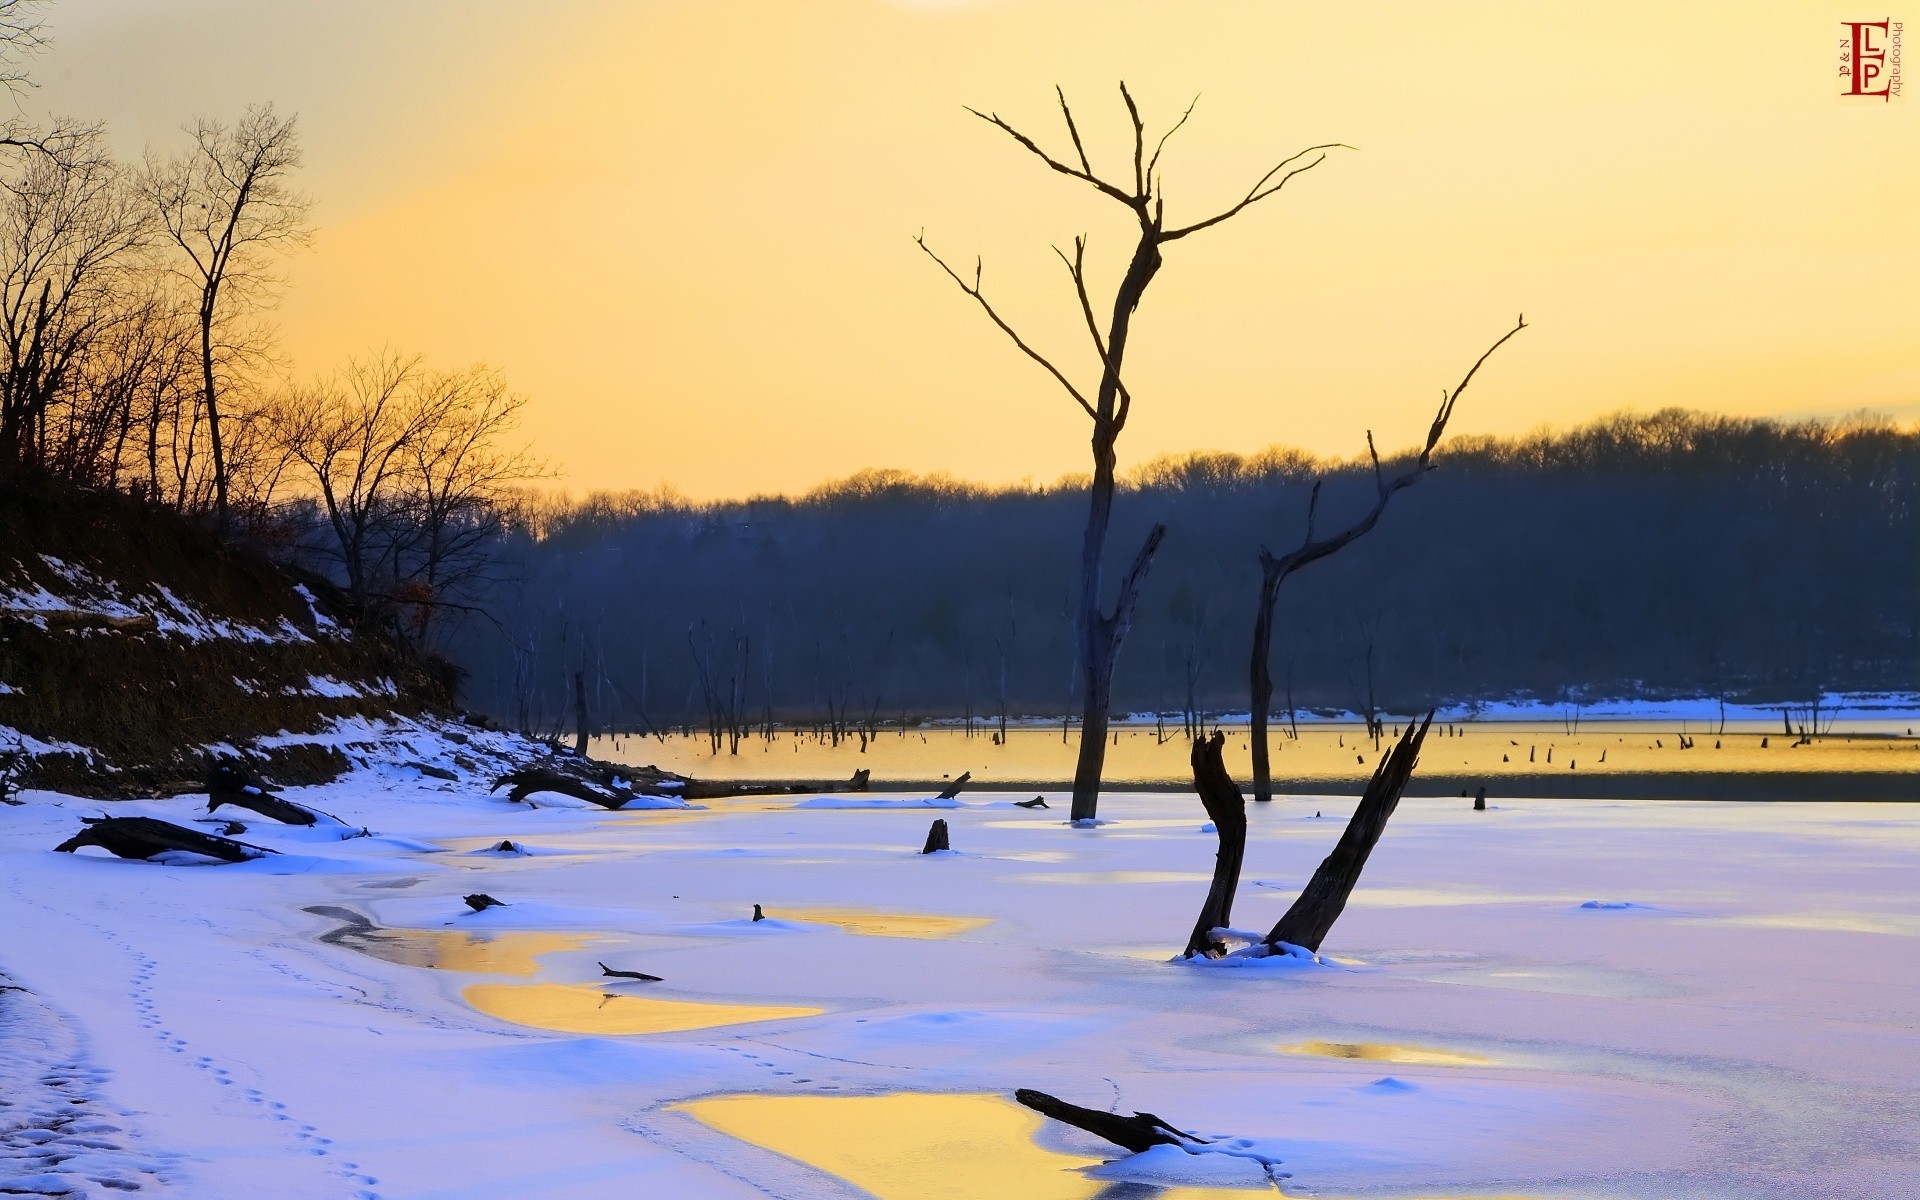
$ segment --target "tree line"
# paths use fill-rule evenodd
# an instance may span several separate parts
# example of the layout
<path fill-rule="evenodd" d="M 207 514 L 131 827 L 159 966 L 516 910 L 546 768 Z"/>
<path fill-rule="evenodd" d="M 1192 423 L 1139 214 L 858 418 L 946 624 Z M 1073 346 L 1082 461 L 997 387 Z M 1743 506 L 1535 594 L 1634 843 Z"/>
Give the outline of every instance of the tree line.
<path fill-rule="evenodd" d="M 1635 694 L 1802 700 L 1821 690 L 1920 687 L 1914 596 L 1920 593 L 1920 550 L 1914 516 L 1920 430 L 1873 418 L 1787 422 L 1668 410 L 1513 438 L 1461 437 L 1444 445 L 1416 503 L 1395 506 L 1364 541 L 1287 585 L 1273 642 L 1271 711 L 1413 712 L 1435 702 L 1528 696 L 1569 701 Z M 1078 704 L 1073 557 L 1084 516 L 1085 479 L 1001 489 L 876 469 L 794 496 L 696 504 L 667 492 L 521 497 L 501 541 L 507 583 L 494 594 L 498 624 L 465 625 L 455 645 L 472 702 L 524 727 L 572 725 L 573 675 L 584 676 L 598 724 L 628 729 L 818 721 L 847 738 L 884 723 L 935 716 L 986 721 L 1074 712 Z M 1121 478 L 1114 533 L 1136 539 L 1157 523 L 1169 530 L 1135 615 L 1135 649 L 1114 677 L 1114 711 L 1247 714 L 1249 641 L 1262 600 L 1260 547 L 1296 545 L 1316 484 L 1326 527 L 1338 528 L 1376 503 L 1376 465 L 1273 448 L 1246 455 L 1217 452 L 1160 457 Z M 1416 450 L 1384 458 L 1389 475 L 1413 465 Z"/>
<path fill-rule="evenodd" d="M 100 123 L 17 116 L 0 129 L 0 483 L 112 489 L 203 519 L 232 541 L 265 549 L 320 571 L 340 584 L 353 614 L 412 645 L 427 645 L 445 612 L 471 612 L 498 545 L 500 498 L 542 471 L 512 439 L 525 401 L 488 367 L 437 368 L 389 347 L 372 351 L 314 379 L 293 379 L 278 354 L 273 315 L 287 263 L 310 239 L 312 199 L 296 186 L 302 155 L 297 119 L 260 103 L 232 121 L 204 116 L 185 124 L 179 146 L 151 149 L 137 162 L 118 160 Z M 31 87 L 21 62 L 49 40 L 37 7 L 28 0 L 0 0 L 0 82 L 22 97 Z"/>

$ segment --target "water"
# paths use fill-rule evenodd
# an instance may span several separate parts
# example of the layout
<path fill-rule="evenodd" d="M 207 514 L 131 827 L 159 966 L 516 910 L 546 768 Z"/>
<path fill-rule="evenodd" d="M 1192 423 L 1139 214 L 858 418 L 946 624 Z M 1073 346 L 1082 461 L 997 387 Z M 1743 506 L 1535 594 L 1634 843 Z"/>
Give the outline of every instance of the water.
<path fill-rule="evenodd" d="M 1562 779 L 1621 780 L 1651 776 L 1881 776 L 1911 776 L 1910 794 L 1867 797 L 1920 799 L 1920 742 L 1883 723 L 1862 723 L 1806 745 L 1794 745 L 1774 723 L 1731 724 L 1718 738 L 1700 722 L 1611 722 L 1581 722 L 1576 733 L 1560 722 L 1472 723 L 1433 727 L 1424 745 L 1417 777 L 1484 782 L 1492 796 L 1522 793 L 1525 784 Z M 856 738 L 831 741 L 789 731 L 741 742 L 738 753 L 713 752 L 705 735 L 599 738 L 590 751 L 613 761 L 647 764 L 705 779 L 845 781 L 858 769 L 870 769 L 875 788 L 896 784 L 929 785 L 970 771 L 975 786 L 1055 790 L 1071 779 L 1078 748 L 1078 729 L 1063 741 L 1059 726 L 1011 728 L 1004 744 L 988 733 L 939 728 L 883 731 L 863 749 Z M 1280 729 L 1270 730 L 1270 761 L 1277 784 L 1336 792 L 1358 792 L 1381 756 L 1358 724 L 1316 723 L 1290 739 Z M 1110 737 L 1103 778 L 1115 788 L 1189 788 L 1189 747 L 1176 726 L 1163 738 L 1152 725 L 1124 727 Z M 1251 752 L 1247 727 L 1227 726 L 1226 764 L 1243 786 L 1251 774 Z"/>

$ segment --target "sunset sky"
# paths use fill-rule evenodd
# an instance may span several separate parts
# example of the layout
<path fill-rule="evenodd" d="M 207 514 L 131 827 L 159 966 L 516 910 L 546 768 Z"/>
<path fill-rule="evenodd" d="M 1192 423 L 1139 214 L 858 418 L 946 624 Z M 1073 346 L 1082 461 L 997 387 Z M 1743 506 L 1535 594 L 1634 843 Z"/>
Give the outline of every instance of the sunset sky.
<path fill-rule="evenodd" d="M 1129 0 L 561 0 L 538 6 L 494 0 L 66 0 L 47 9 L 56 44 L 33 62 L 26 110 L 106 119 L 125 154 L 178 149 L 180 123 L 268 99 L 300 117 L 317 235 L 291 263 L 279 317 L 291 369 L 306 375 L 386 344 L 444 363 L 492 362 L 533 399 L 529 432 L 570 489 L 673 485 L 696 497 L 798 489 L 872 465 L 1004 482 L 1086 469 L 1086 418 L 913 247 L 916 231 L 955 261 L 984 255 L 988 293 L 1025 332 L 1091 383 L 1092 361 L 1054 245 L 1088 232 L 1097 280 L 1109 288 L 1128 250 L 1126 214 L 1088 188 L 1052 174 L 962 106 L 995 110 L 1054 148 L 1067 146 L 1051 90 L 1064 85 L 1099 163 L 1120 171 L 1127 124 L 1114 84 L 1126 79 L 1155 130 L 1200 102 L 1163 162 L 1173 217 L 1190 220 L 1227 205 L 1272 163 L 1313 142 L 1354 145 L 1235 221 L 1172 246 L 1138 320 L 1122 464 L 1189 448 L 1252 450 L 1277 441 L 1346 456 L 1371 428 L 1395 447 L 1422 434 L 1439 394 L 1523 310 L 1533 327 L 1507 347 L 1460 405 L 1458 431 L 1505 432 L 1672 404 L 1746 414 L 1920 413 L 1920 108 L 1911 94 L 1888 101 L 1840 96 L 1840 22 L 1890 15 L 1834 3 L 1462 2 L 1364 6 L 1253 0 L 1191 4 Z"/>

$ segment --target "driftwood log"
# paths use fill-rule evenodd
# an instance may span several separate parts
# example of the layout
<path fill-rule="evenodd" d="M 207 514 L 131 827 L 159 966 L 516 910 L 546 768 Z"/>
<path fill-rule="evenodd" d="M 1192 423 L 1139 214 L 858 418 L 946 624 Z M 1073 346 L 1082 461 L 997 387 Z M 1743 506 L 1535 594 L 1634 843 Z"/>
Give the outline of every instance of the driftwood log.
<path fill-rule="evenodd" d="M 1433 715 L 1430 711 L 1417 727 L 1410 722 L 1402 735 L 1379 764 L 1336 847 L 1322 862 L 1298 898 L 1264 939 L 1269 947 L 1285 942 L 1316 953 L 1339 916 L 1410 780 Z"/>
<path fill-rule="evenodd" d="M 619 978 L 647 982 L 657 982 L 662 981 L 662 977 L 635 971 L 611 968 L 602 961 L 596 964 L 601 968 L 603 977 Z"/>
<path fill-rule="evenodd" d="M 146 859 L 167 851 L 187 851 L 230 863 L 250 861 L 276 852 L 270 849 L 195 830 L 151 817 L 94 817 L 82 819 L 87 827 L 55 848 L 57 852 L 72 853 L 83 846 L 98 846 L 121 858 Z"/>
<path fill-rule="evenodd" d="M 464 896 L 463 901 L 469 908 L 476 912 L 481 912 L 491 907 L 500 906 L 506 906 L 504 902 L 498 900 L 485 893 L 477 893 Z"/>
<path fill-rule="evenodd" d="M 1184 952 L 1185 956 L 1223 957 L 1228 948 L 1214 937 L 1212 930 L 1231 926 L 1231 911 L 1244 859 L 1247 834 L 1246 801 L 1223 764 L 1224 735 L 1217 729 L 1210 738 L 1195 738 L 1190 755 L 1196 791 L 1217 832 L 1219 844 L 1211 885 Z"/>
<path fill-rule="evenodd" d="M 954 799 L 970 780 L 971 776 L 970 770 L 952 780 L 950 784 L 938 794 L 938 799 Z"/>
<path fill-rule="evenodd" d="M 1153 1113 L 1136 1112 L 1129 1117 L 1083 1107 L 1032 1089 L 1018 1089 L 1014 1098 L 1021 1104 L 1048 1117 L 1083 1130 L 1132 1152 L 1139 1153 L 1158 1145 L 1178 1145 L 1205 1144 L 1202 1140 L 1175 1129 Z"/>
<path fill-rule="evenodd" d="M 533 766 L 523 768 L 498 778 L 489 790 L 496 791 L 503 787 L 510 787 L 509 800 L 519 803 L 535 793 L 550 792 L 569 796 L 612 810 L 618 810 L 634 798 L 633 793 L 616 789 L 547 767 Z"/>
<path fill-rule="evenodd" d="M 1050 807 L 1044 797 L 1037 796 L 1030 800 L 1014 802 L 1016 806 L 1031 809 L 1045 809 Z"/>
<path fill-rule="evenodd" d="M 950 850 L 949 832 L 946 820 L 937 818 L 933 820 L 925 843 L 920 853 L 927 854 Z"/>
<path fill-rule="evenodd" d="M 272 788 L 235 761 L 229 759 L 211 762 L 207 780 L 208 802 L 206 811 L 210 813 L 225 805 L 243 807 L 270 819 L 294 826 L 314 826 L 323 818 L 335 824 L 338 820 L 311 808 L 286 799 L 274 792 Z"/>

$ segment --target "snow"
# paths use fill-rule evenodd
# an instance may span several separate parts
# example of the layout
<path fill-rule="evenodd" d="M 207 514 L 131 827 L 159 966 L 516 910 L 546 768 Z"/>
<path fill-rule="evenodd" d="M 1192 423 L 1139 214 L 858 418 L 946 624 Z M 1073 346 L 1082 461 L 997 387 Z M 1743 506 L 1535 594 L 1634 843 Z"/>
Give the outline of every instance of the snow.
<path fill-rule="evenodd" d="M 50 613 L 77 614 L 116 619 L 151 618 L 156 634 L 192 641 L 223 640 L 257 644 L 312 642 L 312 638 L 282 618 L 270 629 L 206 614 L 175 595 L 168 587 L 156 585 L 153 593 L 123 594 L 117 582 L 101 579 L 82 567 L 42 554 L 42 561 L 68 585 L 67 595 L 51 591 L 43 584 L 0 586 L 0 608 L 45 630 Z M 99 632 L 83 628 L 80 633 L 87 636 Z"/>
<path fill-rule="evenodd" d="M 913 1185 L 853 1184 L 802 1155 L 758 1149 L 681 1107 L 711 1097 L 1007 1096 L 1027 1086 L 1095 1107 L 1154 1112 L 1209 1143 L 1130 1156 L 1051 1122 L 1020 1138 L 1071 1167 L 1061 1183 L 1000 1195 L 1094 1195 L 1104 1184 L 1247 1189 L 1280 1177 L 1289 1194 L 1909 1197 L 1919 1192 L 1920 809 L 1908 805 L 1511 801 L 1491 815 L 1456 800 L 1405 800 L 1324 952 L 1171 962 L 1187 937 L 1215 851 L 1191 795 L 1107 795 L 1099 828 L 1070 830 L 1056 812 L 941 805 L 964 855 L 922 856 L 924 798 L 872 796 L 890 807 L 740 804 L 634 811 L 512 804 L 484 790 L 527 746 L 510 736 L 423 721 L 347 719 L 300 738 L 338 747 L 357 767 L 339 782 L 286 793 L 374 836 L 246 821 L 244 839 L 282 852 L 251 864 L 133 862 L 49 849 L 100 810 L 202 824 L 204 796 L 103 803 L 32 790 L 0 817 L 0 972 L 0 1043 L 0 1190 L 247 1200 L 358 1197 L 919 1197 Z M 461 998 L 473 984 L 590 986 L 626 998 L 820 1013 L 632 1036 L 556 1033 L 482 1014 Z M 1352 798 L 1304 797 L 1255 806 L 1234 931 L 1255 936 L 1274 922 L 1338 835 Z M 313 909 L 347 910 L 382 928 L 451 939 L 576 934 L 581 944 L 540 954 L 537 976 L 514 978 L 393 963 L 320 938 L 342 923 Z M 847 908 L 985 919 L 957 934 L 876 936 L 801 915 Z M 928 1130 L 927 1158 L 955 1171 L 995 1146 L 938 1149 L 967 1130 Z M 662 975 L 662 983 L 601 982 L 600 963 Z M 507 902 L 478 914 L 460 900 L 477 891 Z M 444 764 L 458 780 L 424 777 L 407 762 Z M 1427 1048 L 1398 1058 L 1362 1046 Z M 481 853 L 506 838 L 526 854 Z"/>

